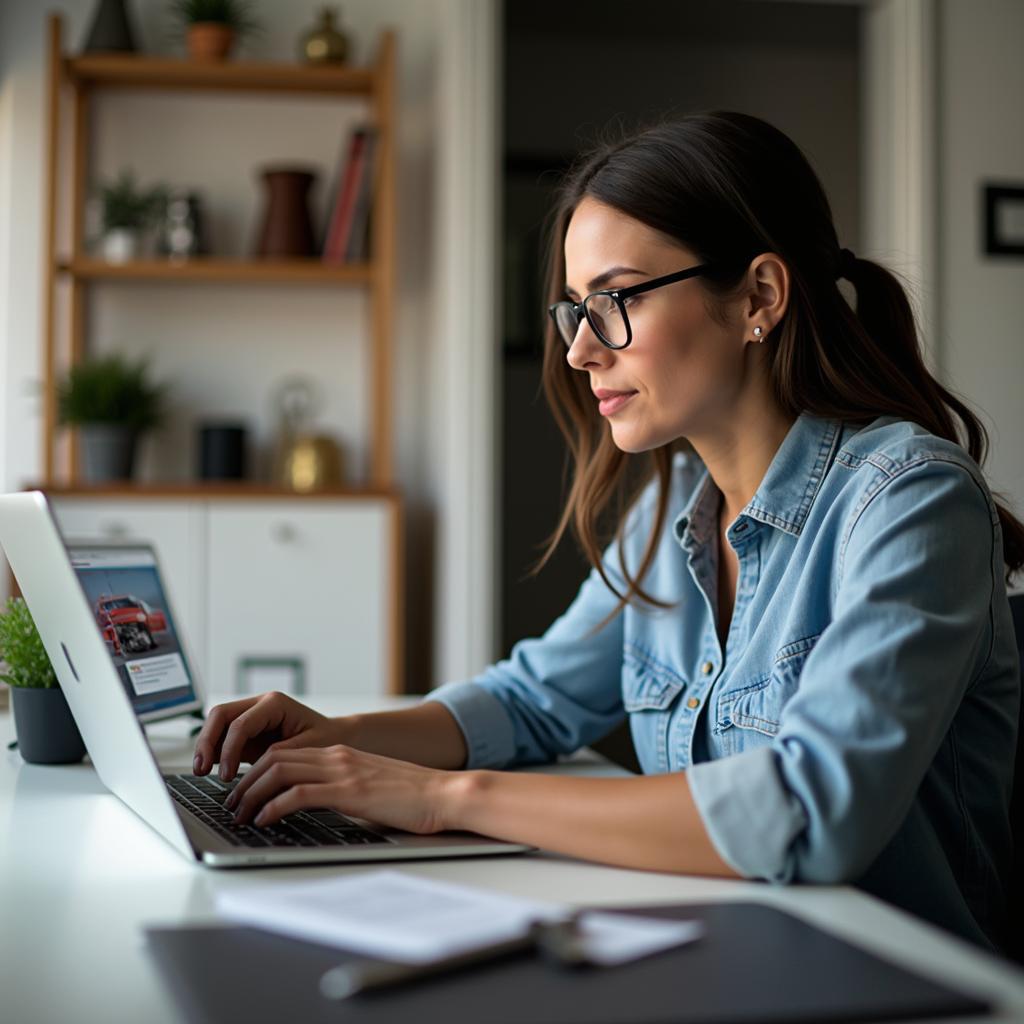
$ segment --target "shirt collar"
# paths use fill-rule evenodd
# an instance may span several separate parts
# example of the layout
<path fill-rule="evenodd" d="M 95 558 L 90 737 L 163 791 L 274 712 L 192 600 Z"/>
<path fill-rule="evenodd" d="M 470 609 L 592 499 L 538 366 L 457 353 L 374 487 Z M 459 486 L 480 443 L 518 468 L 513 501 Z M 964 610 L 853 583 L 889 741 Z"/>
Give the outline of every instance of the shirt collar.
<path fill-rule="evenodd" d="M 783 530 L 797 537 L 800 533 L 825 474 L 833 461 L 841 434 L 841 421 L 825 420 L 803 413 L 795 421 L 772 460 L 759 487 L 732 527 L 733 532 L 745 528 L 739 521 L 745 516 Z M 714 536 L 722 496 L 705 467 L 684 507 L 673 522 L 673 532 L 678 542 L 687 549 L 706 543 Z"/>

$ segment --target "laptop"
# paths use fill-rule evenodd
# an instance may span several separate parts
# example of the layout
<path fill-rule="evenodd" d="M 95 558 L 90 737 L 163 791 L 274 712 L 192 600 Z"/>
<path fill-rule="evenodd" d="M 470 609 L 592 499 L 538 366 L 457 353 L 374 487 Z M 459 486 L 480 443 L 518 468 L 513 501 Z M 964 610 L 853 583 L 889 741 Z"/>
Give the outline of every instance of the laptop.
<path fill-rule="evenodd" d="M 147 740 L 142 723 L 203 707 L 199 683 L 165 589 L 154 550 L 147 544 L 65 544 L 44 494 L 34 491 L 0 496 L 0 542 L 28 606 L 97 773 L 105 786 L 187 858 L 214 868 L 357 861 L 374 861 L 520 853 L 533 848 L 463 832 L 419 836 L 325 809 L 297 812 L 271 827 L 237 826 L 222 804 L 235 783 L 159 767 Z"/>

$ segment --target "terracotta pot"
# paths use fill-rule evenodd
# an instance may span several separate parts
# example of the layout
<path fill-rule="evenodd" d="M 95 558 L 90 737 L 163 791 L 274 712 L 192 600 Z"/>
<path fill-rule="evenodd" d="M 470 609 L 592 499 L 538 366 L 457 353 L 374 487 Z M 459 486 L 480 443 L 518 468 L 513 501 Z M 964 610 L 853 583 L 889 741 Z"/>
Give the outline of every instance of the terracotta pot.
<path fill-rule="evenodd" d="M 189 26 L 187 32 L 187 46 L 190 57 L 195 60 L 210 61 L 221 61 L 227 58 L 235 41 L 236 34 L 232 27 L 218 22 L 196 22 Z"/>

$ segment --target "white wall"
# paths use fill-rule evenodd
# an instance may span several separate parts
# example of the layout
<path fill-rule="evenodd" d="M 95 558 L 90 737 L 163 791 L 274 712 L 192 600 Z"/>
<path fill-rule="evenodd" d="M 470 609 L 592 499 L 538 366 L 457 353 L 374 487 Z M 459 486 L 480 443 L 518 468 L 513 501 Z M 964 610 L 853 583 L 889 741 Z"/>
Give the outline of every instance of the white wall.
<path fill-rule="evenodd" d="M 1021 43 L 1024 38 L 1024 5 L 1018 0 L 942 0 L 939 31 L 939 147 L 940 151 L 939 298 L 941 326 L 940 363 L 947 381 L 981 411 L 991 430 L 992 451 L 988 465 L 990 483 L 1012 501 L 1018 515 L 1024 513 L 1024 349 L 1021 297 L 1024 293 L 1024 257 L 993 257 L 982 254 L 982 184 L 988 182 L 1024 184 L 1024 123 L 1021 112 L 1024 83 Z"/>
<path fill-rule="evenodd" d="M 383 27 L 397 29 L 399 52 L 398 114 L 399 306 L 396 314 L 395 395 L 396 471 L 408 505 L 407 551 L 408 681 L 416 689 L 479 669 L 491 652 L 486 646 L 455 653 L 432 639 L 436 620 L 444 622 L 464 577 L 440 590 L 435 609 L 432 571 L 437 525 L 450 520 L 444 450 L 461 404 L 443 391 L 447 382 L 437 369 L 460 347 L 481 342 L 434 328 L 445 312 L 434 298 L 441 290 L 435 220 L 439 217 L 437 163 L 446 127 L 440 108 L 441 77 L 452 58 L 444 26 L 453 0 L 353 0 L 342 7 L 342 23 L 354 40 L 354 62 L 370 60 Z M 355 291 L 295 288 L 115 286 L 96 286 L 90 322 L 97 347 L 152 353 L 155 369 L 172 383 L 175 417 L 144 451 L 143 475 L 189 476 L 193 463 L 193 425 L 204 416 L 235 414 L 253 423 L 258 441 L 267 441 L 273 425 L 269 404 L 273 385 L 284 373 L 302 369 L 315 373 L 325 401 L 320 423 L 341 438 L 351 455 L 354 476 L 361 476 L 365 450 L 365 296 Z M 252 168 L 267 160 L 298 155 L 322 170 L 318 207 L 347 126 L 359 115 L 359 103 L 310 100 L 260 102 L 226 97 L 179 97 L 104 94 L 96 104 L 97 169 L 103 176 L 130 162 L 144 179 L 200 185 L 208 196 L 213 232 L 228 251 L 242 252 L 249 243 L 260 198 Z M 41 356 L 45 119 L 45 12 L 35 0 L 4 0 L 0 7 L 0 301 L 0 411 L 0 484 L 6 491 L 41 478 Z M 293 60 L 298 34 L 313 23 L 319 0 L 260 1 L 255 9 L 266 30 L 239 54 L 260 59 Z M 128 0 L 144 50 L 176 52 L 164 35 L 165 0 Z M 66 49 L 79 49 L 97 0 L 60 0 L 47 6 L 64 14 Z M 442 581 L 467 555 L 449 547 L 434 574 Z M 472 600 L 489 615 L 493 595 L 477 592 Z"/>

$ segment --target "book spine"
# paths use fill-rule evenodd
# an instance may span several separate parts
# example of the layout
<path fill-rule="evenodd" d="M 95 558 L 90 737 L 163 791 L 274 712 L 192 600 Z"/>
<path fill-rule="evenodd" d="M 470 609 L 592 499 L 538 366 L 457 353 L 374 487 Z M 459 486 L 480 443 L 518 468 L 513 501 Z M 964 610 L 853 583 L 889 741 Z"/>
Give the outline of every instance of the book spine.
<path fill-rule="evenodd" d="M 377 147 L 375 134 L 369 133 L 365 146 L 358 191 L 351 230 L 346 247 L 346 260 L 353 262 L 364 260 L 368 257 L 368 229 L 370 209 L 372 205 L 375 157 Z"/>
<path fill-rule="evenodd" d="M 365 131 L 360 129 L 352 134 L 340 187 L 337 192 L 330 222 L 322 254 L 323 260 L 327 262 L 340 262 L 344 258 L 346 238 L 355 198 L 355 186 L 366 135 Z"/>

